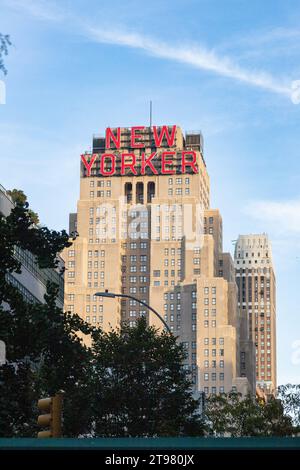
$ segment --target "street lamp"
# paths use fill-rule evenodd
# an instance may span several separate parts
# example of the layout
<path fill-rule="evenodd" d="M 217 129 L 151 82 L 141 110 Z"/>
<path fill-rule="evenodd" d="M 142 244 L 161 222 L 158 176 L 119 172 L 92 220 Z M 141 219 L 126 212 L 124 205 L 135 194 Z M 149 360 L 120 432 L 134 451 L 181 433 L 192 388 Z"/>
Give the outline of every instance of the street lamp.
<path fill-rule="evenodd" d="M 117 294 L 106 291 L 104 292 L 99 292 L 95 293 L 95 296 L 111 298 L 115 298 L 117 297 L 122 298 L 126 298 L 131 299 L 135 301 L 144 306 L 154 313 L 161 321 L 162 322 L 169 333 L 172 334 L 172 332 L 170 328 L 166 322 L 158 312 L 145 302 L 130 295 L 126 294 Z"/>

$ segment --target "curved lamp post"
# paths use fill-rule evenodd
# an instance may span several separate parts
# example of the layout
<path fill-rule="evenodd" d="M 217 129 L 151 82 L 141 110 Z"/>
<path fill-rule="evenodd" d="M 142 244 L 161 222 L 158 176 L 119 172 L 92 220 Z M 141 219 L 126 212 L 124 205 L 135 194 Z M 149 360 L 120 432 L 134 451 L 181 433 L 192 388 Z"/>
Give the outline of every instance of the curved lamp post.
<path fill-rule="evenodd" d="M 99 292 L 95 293 L 95 296 L 113 298 L 119 297 L 120 298 L 126 298 L 131 299 L 135 301 L 144 306 L 154 313 L 161 321 L 164 325 L 167 330 L 170 334 L 173 334 L 170 328 L 166 322 L 158 312 L 149 305 L 141 300 L 138 299 L 128 294 L 117 294 L 106 291 L 104 292 Z"/>

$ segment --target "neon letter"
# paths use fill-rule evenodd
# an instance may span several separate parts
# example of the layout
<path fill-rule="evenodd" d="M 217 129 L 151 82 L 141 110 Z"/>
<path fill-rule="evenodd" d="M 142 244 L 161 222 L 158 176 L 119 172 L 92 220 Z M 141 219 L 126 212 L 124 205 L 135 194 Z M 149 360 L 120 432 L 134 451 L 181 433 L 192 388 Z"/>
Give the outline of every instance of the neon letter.
<path fill-rule="evenodd" d="M 167 170 L 166 165 L 172 165 L 173 163 L 173 161 L 171 160 L 167 160 L 166 157 L 175 155 L 175 152 L 173 151 L 167 151 L 162 153 L 162 174 L 174 174 L 176 170 L 172 169 L 168 169 Z"/>
<path fill-rule="evenodd" d="M 136 142 L 136 139 L 140 139 L 144 137 L 140 134 L 136 134 L 136 131 L 140 131 L 144 129 L 144 126 L 136 126 L 131 128 L 131 147 L 134 148 L 142 148 L 145 146 L 144 143 L 140 142 Z"/>
<path fill-rule="evenodd" d="M 87 176 L 90 176 L 91 172 L 91 168 L 93 165 L 96 158 L 98 154 L 94 154 L 89 156 L 91 157 L 89 163 L 87 161 L 85 157 L 87 156 L 83 154 L 81 156 L 81 161 L 82 161 L 84 165 L 87 170 Z"/>
<path fill-rule="evenodd" d="M 106 131 L 106 148 L 109 149 L 111 148 L 111 139 L 115 145 L 116 148 L 119 149 L 121 145 L 121 132 L 120 128 L 117 128 L 117 136 L 114 135 L 111 128 L 107 128 Z"/>
<path fill-rule="evenodd" d="M 169 147 L 174 146 L 174 142 L 176 130 L 176 125 L 172 126 L 172 132 L 170 137 L 169 132 L 169 131 L 168 127 L 164 125 L 164 126 L 161 127 L 161 131 L 159 137 L 157 131 L 157 126 L 153 126 L 153 131 L 155 143 L 156 147 L 161 147 L 162 140 L 163 140 L 165 134 L 165 136 Z"/>
<path fill-rule="evenodd" d="M 110 176 L 114 174 L 115 172 L 115 155 L 113 154 L 108 153 L 104 153 L 101 158 L 100 169 L 100 173 L 104 176 Z M 104 167 L 105 165 L 105 159 L 108 158 L 111 160 L 111 169 L 107 171 Z"/>
<path fill-rule="evenodd" d="M 144 175 L 145 175 L 145 169 L 148 165 L 151 169 L 153 174 L 158 174 L 158 172 L 154 166 L 153 165 L 151 161 L 155 156 L 156 154 L 156 152 L 151 153 L 149 157 L 147 159 L 144 151 L 142 154 L 142 159 L 141 174 Z"/>
<path fill-rule="evenodd" d="M 121 158 L 121 175 L 125 175 L 126 172 L 125 169 L 128 168 L 131 170 L 134 175 L 137 175 L 137 172 L 135 168 L 136 161 L 136 157 L 135 154 L 131 153 L 122 153 Z M 126 157 L 130 156 L 132 160 L 130 161 L 126 161 Z"/>
<path fill-rule="evenodd" d="M 182 151 L 182 173 L 186 173 L 185 172 L 187 166 L 191 166 L 193 170 L 194 173 L 198 173 L 198 169 L 196 165 L 196 152 L 194 151 Z M 192 155 L 193 158 L 192 161 L 186 161 L 185 158 L 186 155 Z"/>

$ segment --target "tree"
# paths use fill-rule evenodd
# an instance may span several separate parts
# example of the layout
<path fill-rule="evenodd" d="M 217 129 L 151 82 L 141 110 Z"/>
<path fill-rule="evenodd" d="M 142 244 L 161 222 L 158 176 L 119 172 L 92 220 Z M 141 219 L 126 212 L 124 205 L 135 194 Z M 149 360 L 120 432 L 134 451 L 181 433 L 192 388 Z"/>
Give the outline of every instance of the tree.
<path fill-rule="evenodd" d="M 0 338 L 6 342 L 7 363 L 0 367 L 0 436 L 34 436 L 37 430 L 36 419 L 38 411 L 36 406 L 38 398 L 51 395 L 60 389 L 64 389 L 66 393 L 65 416 L 65 435 L 77 436 L 90 430 L 91 425 L 87 397 L 88 378 L 91 371 L 90 349 L 83 345 L 79 335 L 90 334 L 93 330 L 78 316 L 65 313 L 56 305 L 58 287 L 53 283 L 48 285 L 45 304 L 31 303 L 26 302 L 18 290 L 8 282 L 7 273 L 21 272 L 21 265 L 14 255 L 15 247 L 31 251 L 36 257 L 38 263 L 41 268 L 52 268 L 58 265 L 57 254 L 66 246 L 71 246 L 67 233 L 52 231 L 45 227 L 39 228 L 34 225 L 27 203 L 19 201 L 7 218 L 0 216 Z"/>
<path fill-rule="evenodd" d="M 27 197 L 25 193 L 21 190 L 15 189 L 11 190 L 6 191 L 10 197 L 15 204 L 20 204 L 18 205 L 24 206 L 27 201 Z M 39 223 L 39 217 L 37 213 L 32 210 L 28 208 L 28 214 L 30 215 L 32 222 L 36 225 L 40 224 Z"/>
<path fill-rule="evenodd" d="M 10 36 L 9 35 L 5 35 L 0 33 L 0 71 L 2 70 L 5 76 L 7 73 L 7 71 L 5 67 L 4 62 L 3 56 L 7 56 L 8 54 L 8 47 L 11 46 Z"/>
<path fill-rule="evenodd" d="M 282 403 L 284 410 L 287 414 L 291 416 L 293 422 L 296 427 L 300 428 L 300 384 L 285 384 L 287 385 L 282 385 L 278 387 L 278 396 Z"/>
<path fill-rule="evenodd" d="M 232 393 L 209 397 L 206 406 L 206 416 L 208 433 L 219 436 L 224 435 L 233 437 L 252 436 L 285 436 L 294 435 L 296 430 L 293 426 L 291 418 L 284 414 L 284 410 L 281 401 L 275 398 L 271 398 L 267 403 L 262 403 L 251 396 L 243 397 L 238 393 L 232 392 Z"/>
<path fill-rule="evenodd" d="M 174 436 L 195 434 L 202 435 L 203 430 L 202 422 L 198 412 L 199 402 L 193 398 L 191 390 L 191 383 L 183 369 L 182 364 L 185 354 L 183 347 L 177 344 L 175 337 L 164 332 L 160 334 L 152 327 L 148 327 L 145 318 L 140 318 L 135 328 L 126 327 L 120 331 L 113 331 L 106 333 L 95 331 L 93 335 L 94 343 L 93 349 L 94 383 L 94 412 L 95 434 L 99 436 L 118 436 L 122 437 L 147 436 Z"/>

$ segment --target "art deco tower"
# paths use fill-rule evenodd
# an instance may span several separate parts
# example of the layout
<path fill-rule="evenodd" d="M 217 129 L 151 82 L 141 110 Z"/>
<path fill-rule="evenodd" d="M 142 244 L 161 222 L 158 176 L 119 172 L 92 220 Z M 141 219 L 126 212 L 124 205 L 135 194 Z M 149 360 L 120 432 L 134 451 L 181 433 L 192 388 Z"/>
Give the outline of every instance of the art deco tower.
<path fill-rule="evenodd" d="M 77 231 L 79 235 L 73 246 L 64 252 L 66 266 L 65 309 L 79 313 L 86 321 L 106 329 L 118 326 L 125 322 L 134 327 L 138 316 L 145 315 L 150 323 L 159 328 L 163 326 L 159 319 L 134 300 L 96 297 L 95 293 L 106 289 L 110 292 L 128 294 L 149 304 L 162 315 L 172 331 L 184 345 L 187 355 L 184 367 L 190 375 L 196 389 L 211 393 L 229 392 L 233 386 L 244 392 L 248 391 L 249 384 L 246 377 L 240 378 L 239 319 L 233 262 L 229 254 L 222 253 L 222 220 L 218 211 L 209 209 L 209 178 L 203 154 L 203 142 L 201 133 L 183 133 L 178 126 L 157 127 L 158 139 L 153 128 L 119 128 L 106 131 L 106 137 L 94 137 L 92 154 L 82 156 L 79 200 L 77 214 L 70 214 L 70 231 Z M 151 155 L 155 156 L 146 169 L 143 164 Z M 163 132 L 164 128 L 173 138 L 169 138 Z M 138 139 L 139 147 L 135 145 Z"/>
<path fill-rule="evenodd" d="M 267 235 L 263 234 L 254 235 L 240 235 L 236 243 L 234 259 L 236 274 L 236 280 L 238 287 L 238 304 L 241 316 L 247 319 L 249 325 L 250 337 L 255 346 L 256 364 L 256 384 L 268 393 L 272 393 L 276 387 L 276 286 L 273 261 L 272 256 L 271 245 Z M 247 359 L 245 355 L 242 366 L 242 370 L 247 368 Z"/>

